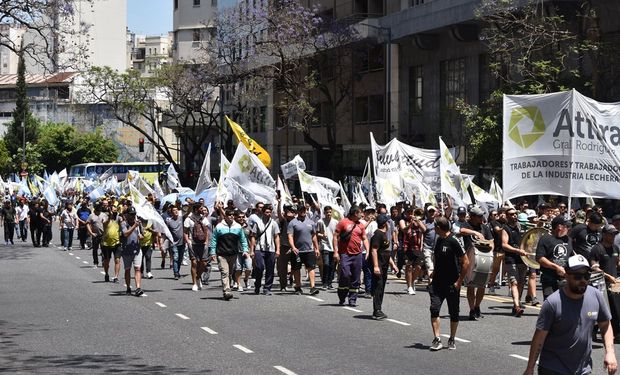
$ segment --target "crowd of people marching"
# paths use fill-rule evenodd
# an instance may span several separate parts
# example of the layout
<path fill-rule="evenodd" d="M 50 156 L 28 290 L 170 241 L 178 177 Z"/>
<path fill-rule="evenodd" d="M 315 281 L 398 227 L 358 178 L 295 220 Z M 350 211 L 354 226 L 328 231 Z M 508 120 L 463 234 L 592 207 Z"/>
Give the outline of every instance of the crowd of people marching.
<path fill-rule="evenodd" d="M 233 201 L 217 202 L 209 208 L 202 199 L 161 203 L 149 195 L 146 200 L 158 211 L 170 233 L 170 238 L 155 230 L 153 223 L 138 215 L 131 197 L 108 194 L 91 203 L 87 195 L 66 197 L 61 207 L 51 207 L 43 198 L 27 199 L 6 193 L 1 211 L 5 245 L 11 246 L 16 239 L 27 241 L 29 231 L 33 247 L 48 247 L 53 242 L 52 223 L 58 220 L 62 250 L 72 250 L 75 233 L 81 249 L 91 248 L 93 267 L 103 266 L 106 282 L 118 283 L 122 263 L 127 294 L 142 295 L 142 278 L 152 279 L 152 253 L 161 251 L 161 269 L 170 268 L 175 280 L 180 278 L 183 266 L 189 266 L 193 291 L 199 291 L 209 280 L 211 267 L 218 264 L 224 300 L 231 300 L 234 292 L 246 289 L 256 294 L 271 295 L 273 290 L 287 293 L 316 295 L 322 290 L 337 289 L 338 303 L 356 307 L 358 297 L 373 299 L 373 318 L 379 321 L 387 317 L 382 308 L 384 290 L 389 273 L 406 280 L 406 293 L 412 295 L 424 284 L 430 297 L 430 312 L 434 339 L 429 349 L 441 350 L 439 311 L 445 300 L 451 321 L 448 349 L 454 349 L 459 318 L 461 286 L 466 289 L 470 320 L 475 321 L 485 317 L 480 305 L 484 296 L 506 285 L 513 301 L 512 316 L 521 317 L 527 305 L 538 306 L 537 284 L 542 285 L 542 300 L 547 300 L 566 283 L 570 284 L 575 258 L 580 256 L 589 272 L 580 276 L 582 282 L 598 272 L 603 278 L 603 289 L 607 288 L 614 336 L 620 337 L 615 290 L 620 248 L 620 214 L 612 207 L 586 206 L 576 212 L 563 203 L 552 204 L 542 203 L 532 210 L 526 201 L 490 210 L 474 205 L 467 207 L 435 207 L 430 203 L 418 208 L 404 201 L 390 208 L 380 203 L 375 207 L 353 205 L 345 217 L 337 221 L 330 206 L 318 208 L 294 197 L 292 204 L 277 203 L 259 203 L 245 211 L 237 209 Z M 527 229 L 538 227 L 546 229 L 532 254 L 521 246 L 522 238 Z M 488 277 L 476 278 L 476 251 L 492 254 L 493 266 Z M 599 320 L 602 337 L 611 338 L 611 330 Z M 536 259 L 540 269 L 534 268 L 524 257 Z M 545 362 L 556 358 L 547 352 Z M 302 283 L 302 267 L 308 286 Z M 135 288 L 132 292 L 132 268 Z"/>

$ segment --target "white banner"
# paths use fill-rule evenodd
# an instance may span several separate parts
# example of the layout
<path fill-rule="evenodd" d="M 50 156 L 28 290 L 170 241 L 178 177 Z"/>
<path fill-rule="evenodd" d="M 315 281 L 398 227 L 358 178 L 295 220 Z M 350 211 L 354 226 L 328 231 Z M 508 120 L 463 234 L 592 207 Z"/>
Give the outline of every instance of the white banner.
<path fill-rule="evenodd" d="M 251 205 L 258 202 L 271 203 L 275 201 L 275 191 L 276 185 L 275 181 L 263 163 L 259 160 L 257 156 L 249 152 L 242 142 L 238 146 L 225 179 L 224 180 L 224 185 L 228 190 L 229 194 L 233 195 L 237 194 L 249 197 L 252 193 L 254 201 L 250 200 Z M 233 179 L 238 185 L 229 184 L 227 179 Z M 235 189 L 235 194 L 229 189 Z"/>
<path fill-rule="evenodd" d="M 440 151 L 419 148 L 407 145 L 395 139 L 383 146 L 377 144 L 372 133 L 370 135 L 373 164 L 376 178 L 396 180 L 404 172 L 408 172 L 414 175 L 426 185 L 430 187 L 432 191 L 437 192 L 441 191 L 440 180 Z M 451 150 L 454 157 L 454 149 Z"/>
<path fill-rule="evenodd" d="M 620 161 L 617 156 L 620 144 L 620 103 L 599 103 L 574 91 L 536 95 L 504 96 L 503 174 L 504 200 L 525 195 L 551 194 L 575 197 L 587 197 L 620 199 L 620 189 L 617 188 L 620 181 Z"/>
<path fill-rule="evenodd" d="M 283 174 L 283 179 L 288 179 L 294 176 L 297 176 L 297 170 L 299 169 L 305 172 L 306 166 L 304 160 L 297 154 L 292 160 L 286 163 L 281 165 L 281 169 Z"/>

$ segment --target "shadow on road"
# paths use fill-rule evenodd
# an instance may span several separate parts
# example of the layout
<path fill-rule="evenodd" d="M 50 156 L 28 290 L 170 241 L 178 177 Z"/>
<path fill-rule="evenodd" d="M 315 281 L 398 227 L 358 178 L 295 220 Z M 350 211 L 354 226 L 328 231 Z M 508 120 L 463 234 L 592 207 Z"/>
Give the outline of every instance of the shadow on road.
<path fill-rule="evenodd" d="M 0 260 L 8 260 L 6 261 L 15 260 L 27 260 L 32 259 L 35 250 L 19 246 L 17 247 L 0 247 Z"/>

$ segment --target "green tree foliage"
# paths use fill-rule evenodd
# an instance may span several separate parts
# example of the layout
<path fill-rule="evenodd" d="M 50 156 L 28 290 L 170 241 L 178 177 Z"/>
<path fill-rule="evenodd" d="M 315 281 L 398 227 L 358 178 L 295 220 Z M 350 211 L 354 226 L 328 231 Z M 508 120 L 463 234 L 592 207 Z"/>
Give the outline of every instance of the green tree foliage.
<path fill-rule="evenodd" d="M 45 168 L 50 171 L 59 170 L 63 169 L 75 164 L 90 162 L 111 162 L 116 161 L 119 153 L 117 148 L 111 140 L 104 138 L 99 128 L 94 132 L 84 133 L 78 132 L 72 125 L 66 124 L 49 123 L 41 127 L 40 137 L 36 147 L 38 152 L 41 156 L 41 160 L 45 162 Z"/>
<path fill-rule="evenodd" d="M 12 158 L 6 146 L 5 141 L 0 139 L 0 175 L 4 176 L 15 171 Z"/>
<path fill-rule="evenodd" d="M 27 164 L 27 171 L 31 174 L 41 174 L 46 166 L 37 146 L 27 141 L 25 151 L 25 161 Z M 18 147 L 16 154 L 12 155 L 12 163 L 13 171 L 21 171 L 22 155 L 22 147 Z"/>
<path fill-rule="evenodd" d="M 596 41 L 587 38 L 577 25 L 593 16 L 592 10 L 577 6 L 573 8 L 559 8 L 553 5 L 541 6 L 541 2 L 529 0 L 525 3 L 512 0 L 483 0 L 477 11 L 477 16 L 484 26 L 481 32 L 481 39 L 488 49 L 489 61 L 487 68 L 497 84 L 479 106 L 461 102 L 456 106 L 465 121 L 466 134 L 468 141 L 468 164 L 501 169 L 502 137 L 502 101 L 503 95 L 538 94 L 569 90 L 575 88 L 588 94 L 592 77 L 585 74 L 583 69 L 585 56 L 590 52 L 598 48 Z"/>
<path fill-rule="evenodd" d="M 26 123 L 26 128 L 25 141 L 35 143 L 38 135 L 39 121 L 31 116 L 27 94 L 27 86 L 25 78 L 26 69 L 23 54 L 20 54 L 18 66 L 18 74 L 16 86 L 16 106 L 13 113 L 13 121 L 9 122 L 7 126 L 7 132 L 4 137 L 6 147 L 11 155 L 15 154 L 18 148 L 23 145 L 24 141 L 23 127 Z"/>

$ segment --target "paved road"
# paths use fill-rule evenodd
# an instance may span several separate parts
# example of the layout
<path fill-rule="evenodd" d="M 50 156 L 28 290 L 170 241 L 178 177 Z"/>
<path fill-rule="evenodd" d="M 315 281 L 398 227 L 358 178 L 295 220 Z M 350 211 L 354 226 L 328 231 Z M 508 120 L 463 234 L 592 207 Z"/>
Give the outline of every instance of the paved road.
<path fill-rule="evenodd" d="M 125 296 L 124 284 L 105 283 L 100 269 L 92 269 L 90 251 L 77 250 L 66 252 L 53 248 L 35 248 L 21 242 L 12 247 L 0 246 L 0 373 L 101 373 L 190 374 L 207 372 L 217 374 L 421 374 L 516 374 L 523 371 L 538 308 L 528 308 L 521 319 L 510 316 L 511 306 L 504 287 L 497 295 L 486 298 L 481 309 L 486 317 L 478 322 L 464 321 L 459 325 L 457 351 L 429 352 L 428 347 L 432 338 L 429 317 L 429 298 L 426 292 L 419 290 L 416 296 L 406 296 L 404 282 L 390 279 L 383 308 L 392 320 L 378 322 L 371 319 L 372 303 L 371 299 L 361 299 L 357 308 L 349 309 L 338 306 L 336 293 L 323 291 L 315 297 L 275 293 L 271 296 L 254 295 L 250 292 L 235 293 L 235 298 L 228 302 L 222 300 L 218 273 L 213 272 L 211 285 L 198 292 L 191 292 L 190 276 L 174 281 L 171 269 L 159 270 L 160 259 L 158 253 L 153 261 L 155 279 L 143 281 L 144 297 Z M 603 345 L 596 343 L 594 353 L 595 373 L 602 373 Z M 447 309 L 444 305 L 442 324 L 444 334 L 448 329 Z M 467 303 L 463 297 L 461 304 L 463 318 L 467 318 Z M 189 274 L 189 267 L 184 267 L 181 274 Z"/>

